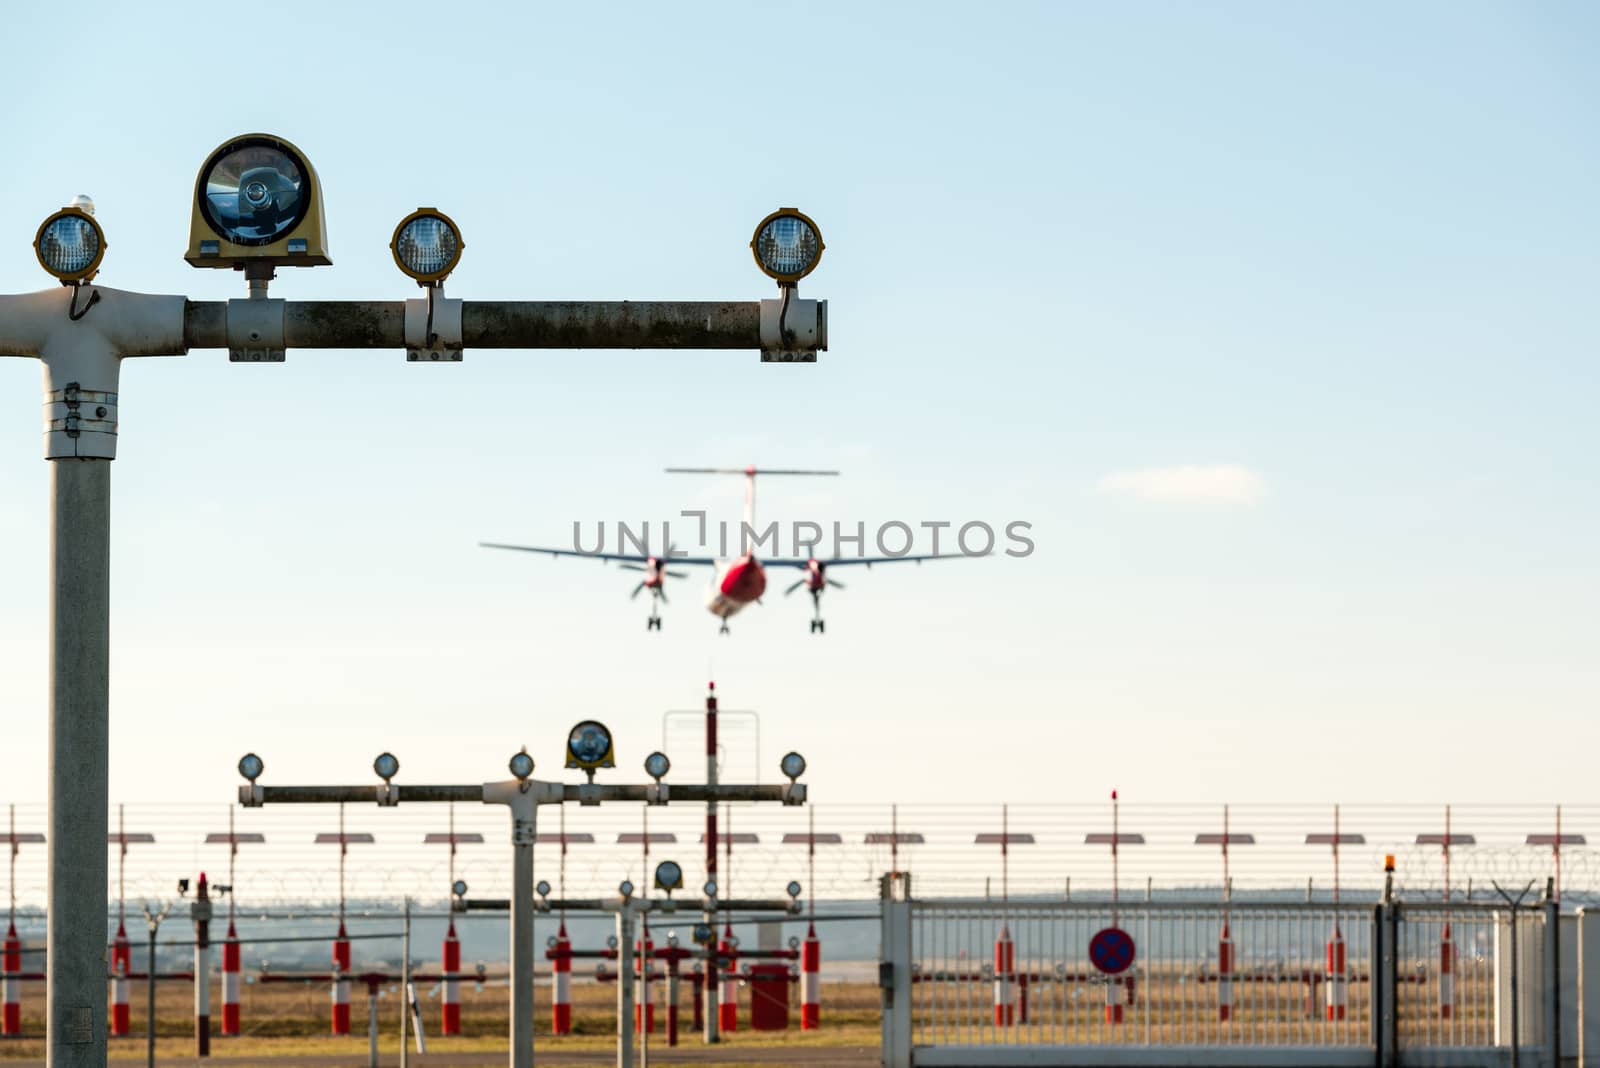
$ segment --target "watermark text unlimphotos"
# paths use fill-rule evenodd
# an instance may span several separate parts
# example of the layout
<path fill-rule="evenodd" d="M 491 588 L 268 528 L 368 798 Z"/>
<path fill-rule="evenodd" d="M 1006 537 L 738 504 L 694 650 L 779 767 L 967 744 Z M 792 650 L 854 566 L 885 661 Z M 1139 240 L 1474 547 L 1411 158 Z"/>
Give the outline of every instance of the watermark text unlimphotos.
<path fill-rule="evenodd" d="M 657 554 L 663 559 L 685 558 L 715 549 L 719 558 L 752 553 L 774 557 L 841 559 L 871 557 L 897 558 L 915 555 L 987 556 L 999 551 L 1016 559 L 1031 556 L 1035 549 L 1029 521 L 1009 521 L 1000 527 L 978 520 L 959 523 L 944 520 L 886 521 L 870 530 L 865 522 L 824 524 L 810 521 L 772 522 L 760 527 L 748 523 L 708 522 L 706 511 L 683 511 L 675 536 L 673 521 L 631 523 L 596 521 L 587 532 L 593 543 L 586 544 L 585 523 L 573 520 L 573 549 L 579 553 Z"/>

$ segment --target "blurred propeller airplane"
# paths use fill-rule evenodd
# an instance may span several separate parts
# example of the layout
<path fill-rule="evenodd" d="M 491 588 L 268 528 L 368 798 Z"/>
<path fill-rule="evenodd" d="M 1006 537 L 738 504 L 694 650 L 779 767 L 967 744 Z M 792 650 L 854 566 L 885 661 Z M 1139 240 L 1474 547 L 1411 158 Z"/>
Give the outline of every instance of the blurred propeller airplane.
<path fill-rule="evenodd" d="M 820 607 L 821 596 L 827 588 L 845 589 L 844 585 L 828 576 L 829 569 L 843 566 L 888 564 L 963 557 L 961 553 L 866 557 L 792 558 L 761 561 L 752 548 L 731 559 L 673 555 L 670 546 L 667 556 L 612 553 L 482 542 L 480 546 L 568 557 L 578 557 L 618 562 L 622 568 L 645 573 L 631 596 L 636 597 L 644 588 L 652 591 L 651 614 L 647 620 L 647 630 L 660 630 L 661 621 L 656 602 L 667 603 L 663 579 L 685 577 L 673 567 L 711 567 L 716 570 L 706 598 L 706 609 L 723 621 L 718 633 L 729 634 L 728 620 L 749 604 L 760 601 L 767 588 L 766 567 L 796 568 L 804 574 L 784 590 L 786 596 L 804 587 L 812 597 L 814 613 L 810 625 L 810 633 L 826 633 Z M 754 529 L 755 480 L 758 475 L 799 476 L 838 476 L 838 471 L 746 468 L 666 468 L 667 473 L 742 475 L 746 481 L 744 517 L 748 529 Z"/>

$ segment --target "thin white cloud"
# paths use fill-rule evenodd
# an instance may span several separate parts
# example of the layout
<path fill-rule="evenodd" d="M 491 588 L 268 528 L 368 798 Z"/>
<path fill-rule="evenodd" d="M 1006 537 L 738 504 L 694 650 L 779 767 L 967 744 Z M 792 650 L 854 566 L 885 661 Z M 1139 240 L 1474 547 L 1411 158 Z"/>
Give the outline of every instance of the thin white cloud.
<path fill-rule="evenodd" d="M 1168 502 L 1210 502 L 1245 505 L 1258 501 L 1266 492 L 1265 481 L 1256 472 L 1237 464 L 1187 465 L 1110 473 L 1100 479 L 1096 486 L 1101 492 L 1125 494 L 1148 500 Z"/>

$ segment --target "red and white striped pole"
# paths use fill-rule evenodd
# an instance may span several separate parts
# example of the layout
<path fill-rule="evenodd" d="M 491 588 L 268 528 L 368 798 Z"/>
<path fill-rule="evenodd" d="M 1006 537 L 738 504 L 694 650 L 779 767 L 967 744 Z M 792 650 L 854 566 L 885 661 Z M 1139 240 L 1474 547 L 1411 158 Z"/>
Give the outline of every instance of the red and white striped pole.
<path fill-rule="evenodd" d="M 1326 1019 L 1331 1022 L 1345 1020 L 1347 1015 L 1347 1000 L 1346 945 L 1337 922 L 1326 950 Z"/>
<path fill-rule="evenodd" d="M 802 945 L 801 1030 L 820 1029 L 820 942 L 813 923 L 808 928 L 808 933 Z"/>
<path fill-rule="evenodd" d="M 1105 984 L 1105 1020 L 1106 1024 L 1120 1025 L 1124 1020 L 1124 1008 L 1123 999 L 1119 996 L 1121 983 L 1126 982 L 1126 977 L 1113 977 L 1107 976 Z"/>
<path fill-rule="evenodd" d="M 1015 1021 L 1015 1003 L 1014 946 L 1007 927 L 1003 923 L 994 945 L 993 1015 L 995 1027 L 1011 1027 Z"/>
<path fill-rule="evenodd" d="M 1112 859 L 1113 879 L 1111 907 L 1112 927 L 1118 927 L 1118 904 L 1120 889 L 1119 868 L 1120 812 L 1118 791 L 1114 789 L 1111 794 L 1113 810 L 1113 829 L 1110 842 Z M 1105 1002 L 1104 1019 L 1107 1024 L 1122 1024 L 1124 1017 L 1124 1007 L 1118 995 L 1118 983 L 1108 976 L 1105 985 Z"/>
<path fill-rule="evenodd" d="M 653 1034 L 655 1017 L 654 1006 L 647 989 L 646 977 L 648 969 L 652 966 L 652 960 L 654 949 L 653 940 L 642 939 L 635 942 L 634 963 L 635 1003 L 634 1008 L 635 1028 Z"/>
<path fill-rule="evenodd" d="M 191 910 L 195 933 L 194 958 L 195 1037 L 197 1058 L 208 1057 L 210 1052 L 210 979 L 211 957 L 209 926 L 212 913 L 212 904 L 209 897 L 207 875 L 201 871 L 197 881 L 196 899 L 191 906 Z"/>
<path fill-rule="evenodd" d="M 1454 979 L 1455 949 L 1450 924 L 1447 918 L 1443 925 L 1440 948 L 1439 991 L 1439 1017 L 1447 1021 L 1455 1015 L 1456 995 Z M 1445 832 L 1443 842 L 1444 902 L 1448 906 L 1450 899 L 1450 872 L 1451 810 L 1447 804 L 1445 812 Z"/>
<path fill-rule="evenodd" d="M 22 984 L 18 976 L 21 971 L 21 945 L 13 920 L 9 923 L 3 949 L 3 970 L 0 974 L 3 979 L 3 1015 L 0 1019 L 0 1033 L 7 1035 L 17 1035 L 21 1033 L 20 997 Z"/>
<path fill-rule="evenodd" d="M 1218 1018 L 1220 1022 L 1228 1022 L 1232 1016 L 1232 975 L 1234 964 L 1235 947 L 1230 935 L 1229 923 L 1225 919 L 1218 947 Z"/>
<path fill-rule="evenodd" d="M 571 1033 L 572 1024 L 571 1003 L 571 944 L 563 921 L 558 932 L 555 948 L 556 955 L 553 964 L 553 985 L 552 1033 L 556 1035 L 566 1035 Z"/>
<path fill-rule="evenodd" d="M 724 970 L 718 1005 L 720 1031 L 733 1034 L 737 1028 L 738 992 L 737 954 L 730 923 L 725 925 L 723 939 L 719 947 Z"/>
<path fill-rule="evenodd" d="M 441 1035 L 458 1035 L 460 1031 L 459 975 L 460 967 L 460 945 L 452 918 L 448 923 L 446 935 L 442 947 L 442 962 L 443 978 Z"/>
<path fill-rule="evenodd" d="M 344 922 L 341 918 L 333 949 L 332 961 L 334 974 L 331 993 L 332 1007 L 332 1034 L 342 1036 L 350 1034 L 350 981 L 346 976 L 351 972 L 351 948 Z"/>
<path fill-rule="evenodd" d="M 131 970 L 131 948 L 123 922 L 119 919 L 118 928 L 112 944 L 112 1006 L 111 1035 L 121 1037 L 131 1034 L 131 1024 L 129 1002 L 129 981 L 127 977 Z"/>
<path fill-rule="evenodd" d="M 223 945 L 222 970 L 222 984 L 223 1006 L 222 1035 L 236 1038 L 241 1032 L 241 950 L 234 922 L 231 917 Z"/>

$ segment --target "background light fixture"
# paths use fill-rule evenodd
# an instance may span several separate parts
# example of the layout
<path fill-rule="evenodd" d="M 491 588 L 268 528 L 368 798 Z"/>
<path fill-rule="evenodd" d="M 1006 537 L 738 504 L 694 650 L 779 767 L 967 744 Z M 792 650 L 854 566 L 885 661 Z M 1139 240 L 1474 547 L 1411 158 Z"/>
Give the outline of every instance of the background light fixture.
<path fill-rule="evenodd" d="M 675 889 L 681 889 L 683 885 L 683 874 L 681 866 L 670 860 L 660 862 L 655 871 L 654 879 L 655 887 L 669 893 Z"/>
<path fill-rule="evenodd" d="M 536 894 L 541 897 L 548 897 L 551 887 L 548 881 L 542 880 L 535 886 Z"/>
<path fill-rule="evenodd" d="M 94 205 L 88 197 L 79 195 L 72 203 L 47 217 L 37 230 L 34 246 L 40 265 L 65 285 L 81 285 L 91 280 L 98 271 L 106 246 L 103 230 L 93 217 Z"/>
<path fill-rule="evenodd" d="M 396 263 L 400 270 L 424 286 L 439 285 L 459 263 L 464 245 L 458 227 L 449 217 L 433 208 L 419 208 L 397 224 L 390 246 Z"/>
<path fill-rule="evenodd" d="M 392 753 L 383 752 L 373 761 L 373 769 L 377 775 L 387 783 L 399 772 L 399 761 Z"/>
<path fill-rule="evenodd" d="M 569 734 L 567 746 L 568 755 L 565 766 L 569 768 L 580 768 L 590 772 L 597 768 L 610 768 L 615 767 L 611 732 L 604 725 L 594 720 L 585 720 L 574 726 Z"/>
<path fill-rule="evenodd" d="M 658 783 L 670 770 L 670 760 L 664 753 L 657 751 L 650 754 L 644 762 L 644 769 L 649 776 Z"/>
<path fill-rule="evenodd" d="M 468 884 L 463 880 L 458 879 L 452 885 L 452 893 L 458 897 L 464 897 L 468 890 Z"/>
<path fill-rule="evenodd" d="M 240 774 L 248 781 L 254 783 L 264 771 L 264 764 L 261 758 L 253 753 L 248 753 L 239 760 L 237 767 Z"/>
<path fill-rule="evenodd" d="M 635 888 L 631 881 L 625 879 L 618 887 L 620 895 L 625 899 L 631 898 Z"/>
<path fill-rule="evenodd" d="M 303 153 L 287 141 L 269 134 L 250 134 L 232 139 L 215 149 L 197 174 L 187 261 L 195 267 L 242 268 L 252 262 L 270 267 L 329 265 L 319 179 Z"/>
<path fill-rule="evenodd" d="M 806 761 L 799 753 L 790 751 L 780 760 L 780 768 L 782 773 L 793 782 L 799 778 L 806 770 Z"/>
<path fill-rule="evenodd" d="M 512 775 L 519 780 L 524 781 L 530 777 L 535 767 L 534 759 L 527 753 L 526 746 L 521 751 L 511 757 L 508 763 Z"/>
<path fill-rule="evenodd" d="M 708 898 L 716 898 L 718 888 L 715 880 L 707 880 L 704 884 L 702 888 L 704 896 Z"/>
<path fill-rule="evenodd" d="M 797 899 L 802 892 L 803 888 L 801 884 L 797 881 L 792 881 L 787 884 L 786 891 L 791 898 Z"/>
<path fill-rule="evenodd" d="M 815 269 L 825 247 L 818 228 L 810 218 L 794 208 L 781 208 L 761 220 L 750 243 L 756 261 L 761 270 L 782 285 L 792 285 Z"/>

